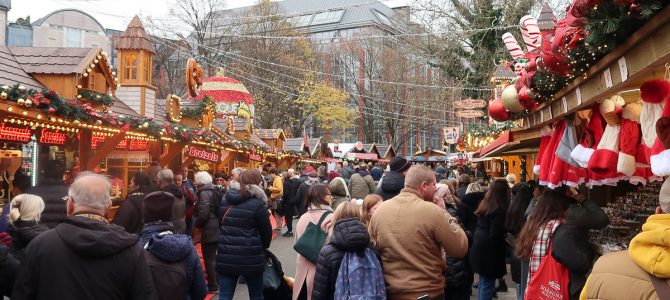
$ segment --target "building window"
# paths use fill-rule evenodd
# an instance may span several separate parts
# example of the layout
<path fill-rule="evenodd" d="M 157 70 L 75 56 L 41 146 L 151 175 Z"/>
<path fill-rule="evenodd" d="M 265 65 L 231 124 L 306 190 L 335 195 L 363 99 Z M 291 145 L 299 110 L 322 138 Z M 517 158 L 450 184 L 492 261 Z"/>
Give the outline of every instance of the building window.
<path fill-rule="evenodd" d="M 83 47 L 84 38 L 83 34 L 84 32 L 80 29 L 68 27 L 64 27 L 64 33 L 65 37 L 64 42 L 64 47 L 73 47 L 78 48 Z"/>
<path fill-rule="evenodd" d="M 146 82 L 150 83 L 151 81 L 151 60 L 149 56 L 145 56 L 144 59 L 144 78 Z"/>
<path fill-rule="evenodd" d="M 137 68 L 138 60 L 136 55 L 134 54 L 126 54 L 124 57 L 124 62 L 123 60 L 124 68 L 124 79 L 137 79 L 137 72 L 138 72 Z"/>
<path fill-rule="evenodd" d="M 311 25 L 315 25 L 332 23 L 339 22 L 342 17 L 344 10 L 337 10 L 333 11 L 322 12 L 315 14 L 313 19 L 311 23 Z"/>

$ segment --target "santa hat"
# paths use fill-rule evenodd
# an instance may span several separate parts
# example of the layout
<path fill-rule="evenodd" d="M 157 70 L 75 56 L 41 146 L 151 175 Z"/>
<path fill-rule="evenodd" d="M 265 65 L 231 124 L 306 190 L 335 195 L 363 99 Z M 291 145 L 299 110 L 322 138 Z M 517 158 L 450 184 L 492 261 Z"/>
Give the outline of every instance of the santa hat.
<path fill-rule="evenodd" d="M 636 172 L 636 158 L 635 158 L 639 143 L 640 143 L 641 133 L 639 122 L 640 122 L 640 115 L 642 108 L 641 104 L 637 103 L 631 103 L 626 105 L 622 114 L 620 137 L 619 142 L 619 152 L 617 166 L 617 172 L 630 177 Z"/>
<path fill-rule="evenodd" d="M 543 157 L 543 155 L 546 151 L 548 145 L 551 139 L 551 136 L 552 130 L 549 126 L 545 126 L 541 129 L 541 133 L 542 139 L 541 137 L 540 145 L 533 169 L 533 172 L 538 175 L 540 174 L 541 165 Z"/>
<path fill-rule="evenodd" d="M 670 105 L 666 104 L 664 108 L 661 116 L 656 123 L 656 130 L 657 138 L 651 150 L 650 161 L 652 171 L 655 176 L 666 176 L 670 175 Z"/>
<path fill-rule="evenodd" d="M 595 150 L 594 148 L 599 144 L 604 132 L 604 121 L 600 112 L 600 106 L 598 104 L 592 108 L 591 118 L 584 131 L 581 143 L 574 148 L 571 153 L 571 158 L 575 160 L 581 168 L 586 168 L 592 155 Z"/>
<path fill-rule="evenodd" d="M 619 116 L 622 111 L 623 99 L 619 96 L 615 96 L 610 99 L 604 100 L 600 107 L 600 111 L 608 123 L 601 139 L 588 164 L 588 169 L 592 172 L 608 179 L 617 177 L 617 167 L 620 131 L 621 127 L 618 123 L 620 120 Z"/>
<path fill-rule="evenodd" d="M 557 157 L 561 159 L 562 161 L 571 165 L 575 167 L 579 167 L 579 164 L 571 157 L 571 153 L 578 144 L 576 133 L 574 125 L 573 120 L 566 120 L 565 131 L 559 143 L 556 153 Z"/>
<path fill-rule="evenodd" d="M 640 145 L 641 149 L 638 154 L 638 161 L 647 166 L 651 165 L 649 159 L 651 155 L 651 150 L 657 138 L 656 129 L 656 123 L 663 113 L 663 104 L 667 101 L 670 94 L 670 82 L 663 80 L 651 80 L 643 84 L 640 89 L 641 98 L 643 102 L 642 110 L 640 114 L 640 121 L 642 137 Z"/>

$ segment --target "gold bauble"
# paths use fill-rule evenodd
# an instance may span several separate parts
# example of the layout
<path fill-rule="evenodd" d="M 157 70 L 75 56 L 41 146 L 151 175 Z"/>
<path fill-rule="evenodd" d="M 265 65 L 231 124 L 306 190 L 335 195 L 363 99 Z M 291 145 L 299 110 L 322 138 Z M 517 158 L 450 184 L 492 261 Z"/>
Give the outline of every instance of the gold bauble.
<path fill-rule="evenodd" d="M 29 100 L 25 100 L 24 103 L 25 106 L 27 107 L 31 107 L 32 103 L 33 102 Z"/>
<path fill-rule="evenodd" d="M 3 92 L 0 93 L 0 98 L 4 100 L 6 100 L 8 95 L 7 94 L 7 93 L 3 91 Z"/>
<path fill-rule="evenodd" d="M 17 100 L 17 103 L 20 105 L 24 105 L 25 101 L 24 99 L 20 98 Z"/>

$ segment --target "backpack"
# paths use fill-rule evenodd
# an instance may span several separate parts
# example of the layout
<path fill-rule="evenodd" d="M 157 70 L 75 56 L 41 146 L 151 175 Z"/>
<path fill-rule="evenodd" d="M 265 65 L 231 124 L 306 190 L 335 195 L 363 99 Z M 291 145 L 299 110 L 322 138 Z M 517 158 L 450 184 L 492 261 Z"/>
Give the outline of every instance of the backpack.
<path fill-rule="evenodd" d="M 225 193 L 223 188 L 216 186 L 215 186 L 213 190 L 212 199 L 210 199 L 210 211 L 215 215 L 217 220 L 221 220 L 221 214 L 220 210 L 221 206 L 221 202 L 223 199 Z"/>
<path fill-rule="evenodd" d="M 367 299 L 372 300 L 377 300 L 386 299 L 386 292 L 383 272 L 379 261 L 376 255 L 369 247 L 360 252 L 347 252 L 344 256 L 341 263 L 336 281 L 334 300 L 346 299 L 361 300 Z"/>
<path fill-rule="evenodd" d="M 187 286 L 188 278 L 185 265 L 183 262 L 178 262 L 172 263 L 163 261 L 155 256 L 148 250 L 143 250 L 145 259 L 151 273 L 155 289 L 160 299 L 184 299 L 187 294 Z"/>

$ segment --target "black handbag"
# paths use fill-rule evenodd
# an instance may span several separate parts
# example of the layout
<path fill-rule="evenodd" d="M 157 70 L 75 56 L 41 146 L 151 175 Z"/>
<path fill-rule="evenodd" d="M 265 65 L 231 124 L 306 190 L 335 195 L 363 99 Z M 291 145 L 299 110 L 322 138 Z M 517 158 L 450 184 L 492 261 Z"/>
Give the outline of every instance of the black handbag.
<path fill-rule="evenodd" d="M 294 250 L 311 262 L 316 264 L 321 249 L 325 243 L 328 234 L 322 230 L 321 227 L 322 223 L 331 212 L 332 211 L 326 211 L 321 217 L 317 225 L 310 222 L 307 226 L 305 231 L 302 236 L 298 239 L 294 245 Z"/>
<path fill-rule="evenodd" d="M 279 287 L 283 278 L 280 277 L 276 270 L 273 262 L 270 257 L 266 257 L 266 262 L 263 274 L 263 285 L 264 289 L 267 288 L 274 290 Z"/>

